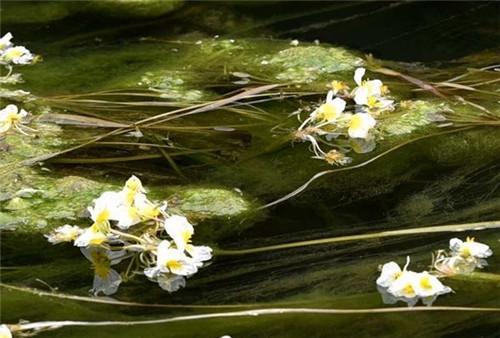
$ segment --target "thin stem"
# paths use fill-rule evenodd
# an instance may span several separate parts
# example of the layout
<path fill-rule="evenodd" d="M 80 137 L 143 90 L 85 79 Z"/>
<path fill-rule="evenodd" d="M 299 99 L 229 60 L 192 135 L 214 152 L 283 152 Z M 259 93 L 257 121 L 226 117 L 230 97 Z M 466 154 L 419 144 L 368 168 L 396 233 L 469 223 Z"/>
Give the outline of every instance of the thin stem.
<path fill-rule="evenodd" d="M 331 309 L 309 308 L 279 308 L 257 309 L 241 311 L 212 313 L 156 319 L 152 320 L 134 321 L 103 321 L 99 322 L 79 321 L 51 321 L 37 322 L 25 324 L 9 325 L 10 329 L 14 332 L 32 330 L 55 329 L 70 326 L 84 326 L 89 327 L 116 326 L 150 325 L 174 322 L 200 320 L 217 318 L 250 317 L 269 315 L 300 314 L 326 314 L 331 315 L 388 313 L 415 312 L 457 311 L 474 312 L 499 312 L 500 308 L 468 307 L 455 307 L 437 306 L 435 307 L 418 307 L 396 308 L 351 309 Z"/>
<path fill-rule="evenodd" d="M 239 250 L 217 250 L 213 253 L 220 256 L 223 255 L 240 255 L 257 253 L 292 248 L 341 242 L 357 240 L 363 240 L 388 237 L 419 234 L 445 232 L 455 232 L 469 230 L 483 230 L 487 229 L 500 228 L 500 221 L 492 221 L 490 222 L 484 222 L 464 224 L 459 224 L 425 227 L 412 229 L 396 230 L 373 233 L 335 237 L 324 238 L 320 239 L 288 243 L 262 247 Z"/>
<path fill-rule="evenodd" d="M 142 244 L 147 244 L 144 240 L 136 236 L 119 231 L 115 229 L 110 229 L 110 232 L 114 234 L 118 235 L 121 237 L 127 238 L 131 240 L 133 240 Z"/>

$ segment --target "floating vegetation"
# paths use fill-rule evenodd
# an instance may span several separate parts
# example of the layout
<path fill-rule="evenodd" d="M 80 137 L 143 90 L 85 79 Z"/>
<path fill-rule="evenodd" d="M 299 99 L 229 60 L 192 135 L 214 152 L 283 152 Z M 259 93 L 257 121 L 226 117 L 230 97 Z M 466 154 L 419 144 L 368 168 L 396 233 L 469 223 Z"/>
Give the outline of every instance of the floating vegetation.
<path fill-rule="evenodd" d="M 409 307 L 413 306 L 421 299 L 424 304 L 431 306 L 438 296 L 444 294 L 452 292 L 451 288 L 443 285 L 439 280 L 438 277 L 452 276 L 458 274 L 469 274 L 473 272 L 475 268 L 481 268 L 487 265 L 486 258 L 492 255 L 492 251 L 487 245 L 474 241 L 474 238 L 468 237 L 466 243 L 457 238 L 450 239 L 450 251 L 439 250 L 433 262 L 431 272 L 425 271 L 418 273 L 406 270 L 410 263 L 410 257 L 407 257 L 407 261 L 402 270 L 396 262 L 391 262 L 384 264 L 381 268 L 381 276 L 376 280 L 377 288 L 382 296 L 383 302 L 387 304 L 393 304 L 399 301 L 407 303 Z"/>
<path fill-rule="evenodd" d="M 123 280 L 129 280 L 141 273 L 151 280 L 158 283 L 161 288 L 169 292 L 175 292 L 186 285 L 186 278 L 195 274 L 211 256 L 212 249 L 207 246 L 195 246 L 191 244 L 191 238 L 195 230 L 185 217 L 166 213 L 167 205 L 159 205 L 149 201 L 138 177 L 132 176 L 126 183 L 121 191 L 107 191 L 94 201 L 94 205 L 88 208 L 93 224 L 84 230 L 77 226 L 65 225 L 56 229 L 46 236 L 49 242 L 56 244 L 66 242 L 73 242 L 75 246 L 80 247 L 84 256 L 91 261 L 95 274 L 91 291 L 95 296 L 102 292 L 106 295 L 114 294 Z M 126 260 L 130 260 L 125 273 L 121 275 L 110 267 Z"/>
<path fill-rule="evenodd" d="M 475 241 L 474 238 L 467 237 L 465 242 L 457 238 L 450 239 L 450 249 L 448 252 L 444 250 L 439 250 L 434 258 L 433 267 L 436 271 L 445 276 L 452 276 L 458 274 L 470 274 L 477 268 L 482 268 L 488 265 L 486 259 L 493 254 L 489 246 Z"/>

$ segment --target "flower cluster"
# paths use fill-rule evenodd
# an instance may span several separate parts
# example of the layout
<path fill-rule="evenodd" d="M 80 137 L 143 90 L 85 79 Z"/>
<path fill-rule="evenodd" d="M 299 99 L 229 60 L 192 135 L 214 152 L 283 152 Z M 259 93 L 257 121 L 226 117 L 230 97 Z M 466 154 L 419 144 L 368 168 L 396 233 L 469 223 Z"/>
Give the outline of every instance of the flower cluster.
<path fill-rule="evenodd" d="M 32 54 L 26 47 L 22 46 L 15 46 L 11 41 L 13 37 L 10 32 L 3 36 L 0 40 L 0 64 L 5 66 L 9 72 L 6 76 L 0 78 L 2 83 L 11 83 L 8 79 L 11 74 L 14 65 L 24 65 L 31 64 L 35 63 L 38 59 L 38 57 Z M 19 76 L 15 77 L 19 79 Z"/>
<path fill-rule="evenodd" d="M 439 250 L 433 262 L 431 272 L 426 271 L 419 273 L 406 270 L 409 264 L 409 256 L 406 265 L 401 269 L 397 263 L 391 262 L 384 264 L 381 269 L 381 276 L 376 280 L 377 288 L 382 296 L 384 303 L 389 304 L 393 304 L 399 301 L 405 302 L 410 306 L 415 305 L 420 298 L 424 304 L 430 306 L 439 295 L 451 292 L 451 288 L 445 286 L 439 281 L 438 277 L 444 277 L 459 274 L 467 274 L 472 272 L 476 268 L 481 268 L 487 265 L 486 258 L 492 255 L 492 251 L 488 245 L 477 242 L 472 238 L 467 237 L 465 242 L 457 238 L 450 239 L 449 251 Z"/>
<path fill-rule="evenodd" d="M 29 114 L 24 109 L 20 109 L 15 105 L 11 104 L 6 107 L 0 111 L 0 138 L 2 137 L 13 127 L 19 132 L 24 135 L 30 136 L 29 132 L 34 132 L 37 131 L 27 126 L 22 124 L 23 119 Z"/>
<path fill-rule="evenodd" d="M 195 230 L 184 216 L 168 215 L 166 203 L 159 205 L 149 200 L 140 180 L 133 176 L 127 180 L 121 191 L 107 191 L 93 201 L 93 206 L 87 207 L 93 222 L 88 228 L 83 229 L 77 226 L 67 225 L 62 226 L 45 236 L 51 243 L 73 242 L 75 246 L 79 247 L 86 258 L 91 261 L 95 272 L 92 292 L 96 295 L 101 292 L 108 296 L 116 292 L 121 282 L 138 274 L 143 274 L 150 280 L 158 283 L 161 288 L 169 292 L 173 292 L 186 285 L 186 278 L 196 273 L 212 256 L 212 249 L 207 246 L 195 246 L 190 242 Z M 125 273 L 120 274 L 110 267 L 126 260 L 131 260 Z"/>
<path fill-rule="evenodd" d="M 407 262 L 402 270 L 397 263 L 392 261 L 383 265 L 380 277 L 376 281 L 378 289 L 382 296 L 384 303 L 389 304 L 393 304 L 398 301 L 402 301 L 408 304 L 409 307 L 414 306 L 420 298 L 423 303 L 429 306 L 434 302 L 439 295 L 448 293 L 452 291 L 449 287 L 443 285 L 436 276 L 432 275 L 427 270 L 419 273 L 407 270 L 410 260 L 407 256 Z"/>
<path fill-rule="evenodd" d="M 394 110 L 394 102 L 386 97 L 388 90 L 380 80 L 363 80 L 365 73 L 365 68 L 359 68 L 355 70 L 354 80 L 357 86 L 350 92 L 347 84 L 339 81 L 333 81 L 325 102 L 312 112 L 308 118 L 304 121 L 295 133 L 296 138 L 302 141 L 310 142 L 314 154 L 313 158 L 325 160 L 330 164 L 341 165 L 349 164 L 352 159 L 344 154 L 352 150 L 358 153 L 366 153 L 372 151 L 375 147 L 375 127 L 377 123 L 376 118 L 383 112 Z M 326 152 L 320 147 L 320 143 L 336 148 Z M 330 143 L 335 139 L 335 144 Z M 351 106 L 348 110 L 347 105 Z"/>
<path fill-rule="evenodd" d="M 467 274 L 472 272 L 477 268 L 482 268 L 488 265 L 486 259 L 488 257 L 492 255 L 492 251 L 488 245 L 477 242 L 472 238 L 467 237 L 465 242 L 457 238 L 451 239 L 449 245 L 449 251 L 439 250 L 433 264 L 434 269 L 443 275 L 447 276 L 459 274 Z"/>
<path fill-rule="evenodd" d="M 1 325 L 0 326 L 0 338 L 12 338 L 12 334 L 10 330 L 7 326 L 8 325 L 3 324 Z"/>

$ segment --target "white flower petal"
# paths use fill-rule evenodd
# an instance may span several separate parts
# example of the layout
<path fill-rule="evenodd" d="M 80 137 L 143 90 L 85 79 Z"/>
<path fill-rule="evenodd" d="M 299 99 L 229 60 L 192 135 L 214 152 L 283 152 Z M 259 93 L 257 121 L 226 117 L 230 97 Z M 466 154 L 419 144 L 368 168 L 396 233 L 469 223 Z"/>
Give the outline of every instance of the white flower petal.
<path fill-rule="evenodd" d="M 9 328 L 4 324 L 3 324 L 1 325 L 0 326 L 0 338 L 12 338 L 12 334 Z"/>
<path fill-rule="evenodd" d="M 189 222 L 186 217 L 174 215 L 170 217 L 164 221 L 163 225 L 168 234 L 174 241 L 178 250 L 184 250 L 186 246 L 190 240 L 192 235 L 194 232 L 194 228 Z"/>
<path fill-rule="evenodd" d="M 393 282 L 399 278 L 402 273 L 402 271 L 398 264 L 392 261 L 383 265 L 380 277 L 379 277 L 376 282 L 378 286 L 379 285 L 383 287 L 389 287 Z"/>
<path fill-rule="evenodd" d="M 164 276 L 163 274 L 158 276 L 157 280 L 160 287 L 165 290 L 171 293 L 174 292 L 178 291 L 181 287 L 185 287 L 186 285 L 186 281 L 184 277 L 172 275 L 171 276 L 165 275 Z"/>
<path fill-rule="evenodd" d="M 94 275 L 93 288 L 90 290 L 97 296 L 101 292 L 107 295 L 112 295 L 117 291 L 120 284 L 122 280 L 120 274 L 113 269 L 110 269 L 108 275 L 104 278 L 103 278 L 97 274 Z"/>
<path fill-rule="evenodd" d="M 365 74 L 365 68 L 357 68 L 355 71 L 354 79 L 357 85 L 360 86 L 362 85 L 362 79 Z"/>

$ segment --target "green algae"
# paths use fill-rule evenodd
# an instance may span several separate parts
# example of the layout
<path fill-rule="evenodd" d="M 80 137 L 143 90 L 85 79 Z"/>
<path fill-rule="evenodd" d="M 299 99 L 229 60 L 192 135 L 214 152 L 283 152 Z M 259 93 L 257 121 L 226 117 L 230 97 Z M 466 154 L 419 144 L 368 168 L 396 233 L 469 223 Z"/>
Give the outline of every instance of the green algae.
<path fill-rule="evenodd" d="M 2 20 L 4 24 L 15 24 L 46 23 L 53 21 L 60 20 L 73 15 L 85 13 L 98 16 L 124 18 L 146 18 L 157 17 L 173 11 L 182 6 L 183 0 L 119 0 L 95 1 L 89 1 L 81 2 L 77 6 L 69 1 L 24 1 L 20 3 L 11 4 L 7 1 L 2 4 Z"/>
<path fill-rule="evenodd" d="M 264 57 L 263 62 L 272 66 L 279 67 L 281 71 L 276 75 L 276 79 L 281 81 L 299 83 L 310 83 L 316 80 L 323 75 L 329 75 L 340 72 L 354 70 L 356 66 L 362 64 L 363 60 L 351 52 L 339 47 L 330 47 L 310 46 L 306 47 L 298 46 L 281 50 L 277 55 L 271 55 Z"/>

